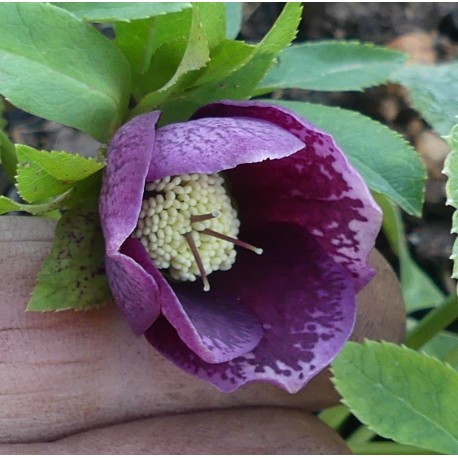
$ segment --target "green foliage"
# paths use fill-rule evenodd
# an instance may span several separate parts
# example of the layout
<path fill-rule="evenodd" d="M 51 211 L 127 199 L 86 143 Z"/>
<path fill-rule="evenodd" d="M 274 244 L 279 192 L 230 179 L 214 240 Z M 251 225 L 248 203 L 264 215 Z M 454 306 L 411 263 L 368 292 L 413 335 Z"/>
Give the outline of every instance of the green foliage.
<path fill-rule="evenodd" d="M 80 129 L 101 141 L 106 141 L 121 122 L 126 112 L 130 88 L 130 77 L 128 65 L 124 57 L 114 44 L 104 37 L 91 26 L 82 22 L 71 14 L 57 7 L 43 3 L 1 3 L 0 8 L 0 92 L 18 107 L 33 114 Z"/>
<path fill-rule="evenodd" d="M 296 88 L 325 91 L 341 91 L 358 90 L 386 82 L 391 72 L 403 66 L 406 57 L 398 52 L 368 44 L 353 42 L 326 41 L 293 45 L 282 52 L 279 57 L 277 63 L 267 74 L 259 86 L 258 93 L 266 93 L 281 88 Z"/>
<path fill-rule="evenodd" d="M 456 209 L 458 209 L 458 124 L 452 128 L 449 136 L 446 138 L 451 148 L 451 151 L 445 161 L 443 173 L 447 175 L 448 179 L 446 184 L 447 204 L 452 206 Z M 454 264 L 453 269 L 452 278 L 458 279 L 458 264 L 457 260 L 458 256 L 458 238 L 454 243 L 451 258 Z M 451 232 L 458 235 L 458 211 L 456 210 L 453 215 Z"/>
<path fill-rule="evenodd" d="M 290 102 L 275 100 L 271 101 L 291 109 L 300 114 L 333 136 L 337 143 L 342 149 L 373 191 L 386 195 L 394 201 L 410 214 L 420 216 L 422 207 L 424 184 L 426 176 L 424 168 L 417 154 L 410 145 L 396 133 L 381 124 L 353 111 L 303 102 Z"/>
<path fill-rule="evenodd" d="M 69 210 L 63 216 L 58 223 L 52 249 L 37 277 L 37 282 L 27 307 L 28 311 L 54 311 L 71 309 L 86 310 L 106 304 L 112 299 L 104 268 L 104 243 L 96 208 L 91 201 L 89 204 Z"/>
<path fill-rule="evenodd" d="M 239 33 L 242 23 L 242 2 L 225 2 L 226 12 L 226 36 L 231 39 L 235 39 Z"/>
<path fill-rule="evenodd" d="M 51 198 L 72 188 L 76 182 L 83 180 L 102 169 L 105 165 L 98 162 L 91 158 L 85 158 L 79 155 L 53 151 L 52 152 L 40 151 L 25 145 L 17 145 L 16 150 L 18 159 L 17 180 L 17 185 L 18 191 L 22 198 L 28 202 L 36 202 L 44 199 Z"/>
<path fill-rule="evenodd" d="M 0 155 L 1 163 L 6 174 L 7 174 L 11 181 L 13 181 L 16 174 L 17 160 L 16 154 L 15 147 L 4 131 L 0 129 Z"/>
<path fill-rule="evenodd" d="M 111 22 L 118 21 L 127 22 L 138 19 L 144 19 L 152 17 L 180 11 L 191 7 L 191 3 L 186 2 L 94 2 L 55 2 L 52 4 L 71 12 L 78 17 L 87 21 L 94 22 Z"/>
<path fill-rule="evenodd" d="M 454 123 L 454 118 L 457 114 L 458 100 L 458 62 L 454 62 L 437 66 L 426 66 L 418 65 L 402 67 L 391 75 L 391 80 L 400 83 L 408 88 L 411 102 L 413 107 L 422 114 L 422 115 L 439 135 L 447 135 Z"/>
<path fill-rule="evenodd" d="M 287 3 L 279 17 L 271 29 L 260 43 L 253 47 L 251 53 L 247 52 L 248 48 L 240 46 L 235 52 L 243 53 L 242 57 L 233 54 L 232 58 L 237 62 L 235 72 L 227 68 L 229 75 L 208 84 L 203 84 L 175 97 L 170 98 L 167 102 L 160 104 L 159 108 L 163 110 L 162 122 L 167 123 L 187 119 L 196 109 L 202 105 L 216 100 L 227 99 L 241 100 L 252 96 L 256 86 L 273 64 L 276 57 L 284 48 L 288 46 L 295 37 L 297 32 L 297 27 L 300 21 L 302 9 L 300 3 Z M 152 104 L 140 104 L 134 112 L 136 114 L 155 108 Z M 211 80 L 208 73 L 205 78 Z M 219 71 L 214 65 L 212 68 Z"/>
<path fill-rule="evenodd" d="M 363 344 L 349 342 L 332 365 L 335 386 L 343 398 L 343 402 L 359 420 L 380 435 L 394 440 L 402 444 L 413 445 L 441 453 L 458 454 L 458 374 L 450 367 L 433 358 L 393 344 L 367 341 Z"/>
<path fill-rule="evenodd" d="M 383 223 L 383 229 L 393 251 L 399 257 L 400 278 L 402 291 L 405 304 L 408 312 L 435 306 L 444 299 L 444 295 L 432 281 L 429 276 L 424 273 L 414 261 L 410 255 L 405 236 L 405 230 L 400 211 L 398 207 L 386 197 L 378 193 L 375 197 L 377 202 L 382 208 L 384 216 Z"/>
<path fill-rule="evenodd" d="M 72 191 L 71 189 L 45 202 L 39 202 L 32 204 L 24 204 L 16 202 L 4 196 L 0 196 L 0 215 L 16 211 L 25 212 L 34 215 L 43 215 L 58 209 L 62 207 L 68 200 L 71 195 Z"/>
<path fill-rule="evenodd" d="M 155 107 L 175 93 L 182 92 L 194 82 L 210 59 L 210 53 L 213 49 L 218 47 L 225 38 L 225 11 L 224 4 L 204 3 L 195 3 L 192 9 L 177 14 L 156 18 L 148 22 L 133 25 L 135 42 L 142 41 L 146 44 L 140 46 L 140 55 L 134 53 L 134 68 L 137 72 L 134 76 L 135 96 L 140 100 L 137 112 L 147 111 Z M 118 42 L 125 50 L 132 48 L 132 33 L 128 24 L 117 28 Z"/>
<path fill-rule="evenodd" d="M 149 19 L 133 21 L 130 23 L 115 23 L 115 42 L 125 54 L 131 64 L 134 81 L 133 89 L 135 94 L 138 94 L 137 84 L 143 84 L 142 80 L 138 80 L 138 76 L 145 74 L 150 67 L 151 59 L 153 55 L 158 49 L 167 44 L 173 44 L 178 41 L 186 41 L 190 30 L 192 15 L 192 10 L 188 9 L 178 13 L 170 14 Z M 161 68 L 156 68 L 157 71 L 161 71 Z"/>
<path fill-rule="evenodd" d="M 439 359 L 440 360 L 449 364 L 458 372 L 458 334 L 450 332 L 443 331 L 439 333 L 425 345 L 422 347 L 422 351 Z"/>

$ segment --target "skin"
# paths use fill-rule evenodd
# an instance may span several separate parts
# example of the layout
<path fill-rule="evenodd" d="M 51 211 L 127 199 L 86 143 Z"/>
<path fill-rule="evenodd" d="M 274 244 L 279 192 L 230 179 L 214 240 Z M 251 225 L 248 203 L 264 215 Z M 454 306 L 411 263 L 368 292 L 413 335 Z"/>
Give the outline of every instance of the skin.
<path fill-rule="evenodd" d="M 300 393 L 292 395 L 268 384 L 254 383 L 230 394 L 221 393 L 208 384 L 183 372 L 162 357 L 140 337 L 135 336 L 113 304 L 88 312 L 28 313 L 24 311 L 37 271 L 50 249 L 55 222 L 38 218 L 2 217 L 0 221 L 0 264 L 3 268 L 0 280 L 0 380 L 2 403 L 0 419 L 0 454 L 109 454 L 168 453 L 333 454 L 348 453 L 348 449 L 337 434 L 307 412 L 313 412 L 338 403 L 339 397 L 333 388 L 326 370 L 313 379 Z M 377 270 L 377 276 L 358 296 L 359 310 L 353 341 L 367 338 L 400 342 L 404 336 L 404 309 L 396 277 L 379 253 L 374 253 L 370 261 Z"/>

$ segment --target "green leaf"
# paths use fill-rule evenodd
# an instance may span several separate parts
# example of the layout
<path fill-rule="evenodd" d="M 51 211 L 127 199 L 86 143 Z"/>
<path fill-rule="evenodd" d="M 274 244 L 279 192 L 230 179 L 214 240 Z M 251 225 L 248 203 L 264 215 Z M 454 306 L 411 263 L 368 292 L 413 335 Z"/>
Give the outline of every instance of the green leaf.
<path fill-rule="evenodd" d="M 456 209 L 452 218 L 452 226 L 451 233 L 458 234 L 458 124 L 452 128 L 449 136 L 446 138 L 450 146 L 451 150 L 445 161 L 443 173 L 448 177 L 446 185 L 446 191 L 447 199 L 446 204 L 452 206 Z M 453 267 L 452 278 L 458 279 L 458 239 L 456 239 L 453 246 L 452 253 L 450 257 L 453 261 Z"/>
<path fill-rule="evenodd" d="M 144 19 L 152 17 L 180 11 L 191 7 L 191 3 L 185 2 L 91 2 L 54 2 L 52 4 L 71 12 L 78 17 L 87 21 L 94 22 L 107 22 L 120 21 L 127 22 L 138 19 Z"/>
<path fill-rule="evenodd" d="M 136 114 L 148 111 L 155 107 L 160 103 L 170 98 L 171 94 L 182 91 L 191 84 L 199 75 L 198 71 L 206 65 L 210 58 L 209 38 L 214 44 L 217 39 L 217 35 L 207 29 L 214 24 L 207 17 L 213 10 L 201 7 L 202 4 L 194 4 L 191 12 L 186 11 L 180 14 L 180 22 L 183 26 L 174 37 L 170 36 L 155 52 L 151 60 L 149 68 L 144 74 L 137 77 L 135 84 L 135 94 L 137 98 L 142 98 L 133 113 Z M 153 25 L 154 30 L 158 24 L 161 29 L 167 26 L 169 17 L 158 18 Z M 161 41 L 169 35 L 169 31 L 159 37 Z M 206 37 L 209 31 L 210 38 Z M 173 31 L 177 26 L 173 25 Z"/>
<path fill-rule="evenodd" d="M 210 61 L 199 78 L 192 84 L 192 87 L 202 86 L 217 81 L 223 80 L 243 67 L 251 58 L 255 47 L 240 41 L 224 40 L 220 45 L 213 53 Z"/>
<path fill-rule="evenodd" d="M 73 190 L 69 189 L 63 193 L 45 202 L 30 204 L 24 204 L 16 202 L 4 196 L 0 196 L 0 215 L 12 212 L 20 211 L 21 212 L 26 212 L 33 215 L 43 215 L 61 208 L 70 197 Z"/>
<path fill-rule="evenodd" d="M 121 122 L 126 112 L 130 90 L 130 72 L 127 60 L 115 45 L 89 25 L 84 23 L 67 11 L 46 3 L 0 3 L 0 92 L 16 106 L 33 114 L 80 129 L 101 141 L 106 141 Z"/>
<path fill-rule="evenodd" d="M 404 226 L 399 208 L 386 197 L 377 193 L 374 197 L 382 209 L 384 217 L 383 222 L 383 229 L 393 251 L 399 257 L 400 277 L 402 292 L 407 311 L 412 312 L 416 310 L 432 307 L 437 305 L 444 300 L 445 296 L 435 284 L 431 280 L 429 276 L 424 273 L 414 261 L 410 255 L 405 236 Z"/>
<path fill-rule="evenodd" d="M 16 154 L 15 147 L 4 131 L 0 129 L 0 157 L 3 168 L 6 173 L 12 182 L 14 181 L 14 178 L 17 172 L 17 159 Z"/>
<path fill-rule="evenodd" d="M 402 66 L 406 57 L 401 53 L 371 44 L 365 44 L 353 42 L 326 41 L 293 45 L 282 52 L 277 63 L 268 73 L 260 84 L 259 93 L 266 93 L 281 88 L 296 88 L 325 91 L 340 91 L 359 90 L 385 82 L 393 71 Z"/>
<path fill-rule="evenodd" d="M 239 33 L 242 23 L 243 16 L 242 11 L 242 2 L 225 2 L 226 12 L 226 35 L 228 38 L 235 39 Z"/>
<path fill-rule="evenodd" d="M 444 331 L 439 333 L 430 341 L 422 347 L 422 350 L 428 354 L 437 358 L 442 361 L 446 362 L 452 366 L 458 372 L 458 335 L 451 332 Z"/>
<path fill-rule="evenodd" d="M 272 65 L 277 54 L 290 44 L 297 34 L 297 27 L 300 21 L 302 9 L 301 4 L 296 2 L 286 4 L 281 14 L 271 29 L 261 42 L 254 47 L 251 54 L 241 60 L 235 59 L 235 67 L 239 68 L 234 72 L 230 72 L 229 76 L 209 84 L 204 84 L 184 94 L 170 100 L 159 107 L 164 111 L 161 119 L 163 123 L 186 119 L 201 105 L 214 101 L 224 99 L 247 99 L 251 97 L 257 84 L 261 80 Z M 142 104 L 133 112 L 137 114 L 147 111 L 156 105 Z"/>
<path fill-rule="evenodd" d="M 391 80 L 399 83 L 407 87 L 409 91 L 412 106 L 421 113 L 426 120 L 434 129 L 439 135 L 446 135 L 454 125 L 454 118 L 458 113 L 458 62 L 454 62 L 437 66 L 427 66 L 417 65 L 405 67 L 398 70 L 391 75 Z"/>
<path fill-rule="evenodd" d="M 18 158 L 17 181 L 17 187 L 19 193 L 23 199 L 29 202 L 34 202 L 56 196 L 72 188 L 75 183 L 84 179 L 92 175 L 102 169 L 104 165 L 91 158 L 86 158 L 75 154 L 53 151 L 49 152 L 45 151 L 40 151 L 25 145 L 17 145 L 16 149 Z"/>
<path fill-rule="evenodd" d="M 84 207 L 78 207 L 66 212 L 58 223 L 52 249 L 37 277 L 37 282 L 27 307 L 27 311 L 57 311 L 70 309 L 87 310 L 106 304 L 112 299 L 105 273 L 104 260 L 104 242 L 96 209 L 89 210 Z"/>
<path fill-rule="evenodd" d="M 426 175 L 424 167 L 415 150 L 399 135 L 385 126 L 365 116 L 349 110 L 301 102 L 290 102 L 274 100 L 268 101 L 287 107 L 308 119 L 326 132 L 330 133 L 372 190 L 385 195 L 393 200 L 407 212 L 416 216 L 421 216 L 424 186 Z"/>
<path fill-rule="evenodd" d="M 429 356 L 419 354 L 412 350 L 392 344 L 367 341 L 363 344 L 349 342 L 333 363 L 334 383 L 338 391 L 343 397 L 343 402 L 359 420 L 380 435 L 394 440 L 402 444 L 412 445 L 445 454 L 458 454 L 458 374 L 450 367 Z"/>
<path fill-rule="evenodd" d="M 152 55 L 163 45 L 178 40 L 187 40 L 191 24 L 192 16 L 192 10 L 188 9 L 180 12 L 143 20 L 137 20 L 130 23 L 115 23 L 115 41 L 128 59 L 131 65 L 134 76 L 143 74 L 149 69 Z M 134 83 L 134 90 L 137 94 L 139 92 Z"/>
<path fill-rule="evenodd" d="M 200 9 L 201 7 L 196 4 L 193 7 L 193 12 L 191 28 L 186 48 L 181 61 L 174 74 L 171 78 L 159 91 L 166 91 L 167 89 L 171 89 L 178 84 L 181 78 L 193 71 L 198 70 L 206 65 L 210 58 L 209 47 L 209 42 L 202 23 Z"/>
<path fill-rule="evenodd" d="M 206 2 L 195 2 L 192 7 L 198 9 L 198 15 L 209 49 L 211 50 L 218 46 L 226 37 L 226 8 L 224 3 Z"/>

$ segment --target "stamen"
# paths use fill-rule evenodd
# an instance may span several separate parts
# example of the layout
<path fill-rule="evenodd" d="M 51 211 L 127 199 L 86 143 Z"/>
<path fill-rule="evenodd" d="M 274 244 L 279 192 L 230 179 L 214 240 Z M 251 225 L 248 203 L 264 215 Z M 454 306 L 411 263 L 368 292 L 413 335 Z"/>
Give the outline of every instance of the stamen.
<path fill-rule="evenodd" d="M 191 223 L 194 223 L 206 221 L 212 219 L 219 217 L 219 212 L 215 211 L 214 212 L 206 214 L 198 215 L 192 215 L 191 218 Z"/>
<path fill-rule="evenodd" d="M 184 238 L 185 238 L 190 248 L 195 260 L 201 277 L 204 285 L 204 291 L 210 291 L 210 286 L 203 264 L 200 255 L 193 239 L 192 232 L 187 232 L 189 233 L 184 234 Z"/>
<path fill-rule="evenodd" d="M 259 248 L 247 243 L 235 238 L 226 235 L 212 230 L 210 229 L 205 229 L 199 232 L 221 239 L 234 244 L 241 247 L 252 251 L 259 255 L 263 254 L 263 249 Z"/>

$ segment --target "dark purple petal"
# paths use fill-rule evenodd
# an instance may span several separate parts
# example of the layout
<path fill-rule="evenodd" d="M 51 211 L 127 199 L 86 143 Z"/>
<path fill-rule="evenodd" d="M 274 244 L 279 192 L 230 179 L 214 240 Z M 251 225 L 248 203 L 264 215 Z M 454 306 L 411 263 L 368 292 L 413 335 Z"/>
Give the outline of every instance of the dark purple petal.
<path fill-rule="evenodd" d="M 270 121 L 292 133 L 305 143 L 306 147 L 296 154 L 277 160 L 266 161 L 253 164 L 242 165 L 227 172 L 232 185 L 231 189 L 240 209 L 239 215 L 245 229 L 271 221 L 289 221 L 304 227 L 336 261 L 350 270 L 354 278 L 357 291 L 373 277 L 374 271 L 366 263 L 380 227 L 382 214 L 358 172 L 353 168 L 330 135 L 322 132 L 304 119 L 287 109 L 257 102 L 221 102 L 208 105 L 197 111 L 194 117 L 220 117 L 233 116 L 242 119 L 249 117 Z"/>
<path fill-rule="evenodd" d="M 146 176 L 154 148 L 155 136 L 155 126 L 161 113 L 157 111 L 136 117 L 119 129 L 113 138 L 108 151 L 108 161 L 104 174 L 99 203 L 99 210 L 102 228 L 105 238 L 107 256 L 118 252 L 121 246 L 134 230 L 137 224 L 142 202 Z"/>
<path fill-rule="evenodd" d="M 256 162 L 288 156 L 304 148 L 303 142 L 283 129 L 267 121 L 252 119 L 228 118 L 211 118 L 168 125 L 157 130 L 155 149 L 146 181 L 152 181 L 166 176 L 187 174 L 192 172 L 209 174 L 232 168 L 239 164 Z"/>
<path fill-rule="evenodd" d="M 161 313 L 174 327 L 182 340 L 192 351 L 205 361 L 212 363 L 225 362 L 252 350 L 259 342 L 263 335 L 263 329 L 258 319 L 244 303 L 239 300 L 237 290 L 231 285 L 224 285 L 216 291 L 204 292 L 201 282 L 187 283 L 174 283 L 172 289 L 160 272 L 154 265 L 140 242 L 135 239 L 130 239 L 123 246 L 123 253 L 127 254 L 143 267 L 145 272 L 149 275 L 157 290 L 149 301 L 155 304 L 160 304 Z M 148 303 L 147 294 L 144 285 L 139 285 L 142 291 L 136 292 L 133 287 L 125 301 L 129 304 L 137 304 Z"/>
<path fill-rule="evenodd" d="M 271 382 L 293 393 L 298 391 L 311 378 L 331 362 L 348 338 L 352 330 L 355 316 L 355 294 L 351 277 L 348 271 L 326 254 L 310 235 L 299 227 L 287 224 L 272 224 L 249 240 L 266 249 L 261 257 L 248 252 L 240 252 L 234 268 L 227 272 L 215 273 L 210 276 L 212 287 L 216 291 L 229 285 L 236 290 L 240 301 L 248 304 L 262 323 L 265 335 L 254 350 L 225 363 L 208 364 L 185 346 L 171 325 L 163 318 L 159 318 L 145 334 L 150 343 L 180 367 L 212 383 L 223 391 L 232 391 L 244 384 L 254 380 Z"/>

